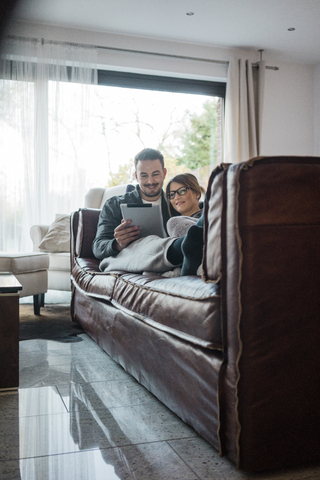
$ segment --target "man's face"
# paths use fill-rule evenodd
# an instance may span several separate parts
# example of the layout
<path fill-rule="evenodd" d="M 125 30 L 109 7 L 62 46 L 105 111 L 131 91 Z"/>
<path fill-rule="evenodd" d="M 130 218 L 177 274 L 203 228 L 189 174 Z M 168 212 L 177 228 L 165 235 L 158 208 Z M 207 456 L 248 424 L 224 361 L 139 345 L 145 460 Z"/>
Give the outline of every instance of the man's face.
<path fill-rule="evenodd" d="M 140 186 L 140 193 L 142 198 L 146 200 L 155 201 L 160 197 L 164 181 L 166 174 L 166 169 L 163 169 L 160 160 L 148 160 L 138 161 L 136 169 L 135 176 Z"/>

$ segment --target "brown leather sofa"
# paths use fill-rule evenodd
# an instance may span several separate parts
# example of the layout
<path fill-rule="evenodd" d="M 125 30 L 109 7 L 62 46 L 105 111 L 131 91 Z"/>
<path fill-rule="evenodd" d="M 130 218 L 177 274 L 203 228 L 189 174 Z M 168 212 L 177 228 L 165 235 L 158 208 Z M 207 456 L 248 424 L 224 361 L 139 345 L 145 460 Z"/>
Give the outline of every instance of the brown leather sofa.
<path fill-rule="evenodd" d="M 315 462 L 320 460 L 320 203 L 320 157 L 269 157 L 218 168 L 212 173 L 208 187 L 205 214 L 205 240 L 202 278 L 195 276 L 173 278 L 118 272 L 105 274 L 99 271 L 99 261 L 93 257 L 91 246 L 95 233 L 100 210 L 82 209 L 72 215 L 72 316 L 109 355 L 183 420 L 190 425 L 223 455 L 227 455 L 240 469 L 255 471 Z"/>

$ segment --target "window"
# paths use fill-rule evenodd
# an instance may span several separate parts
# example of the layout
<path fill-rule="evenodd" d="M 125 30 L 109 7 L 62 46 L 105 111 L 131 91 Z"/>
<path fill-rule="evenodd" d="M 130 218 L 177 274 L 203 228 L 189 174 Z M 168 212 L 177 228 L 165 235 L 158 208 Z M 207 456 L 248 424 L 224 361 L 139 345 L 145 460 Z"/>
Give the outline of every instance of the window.
<path fill-rule="evenodd" d="M 100 152 L 103 152 L 102 141 L 108 146 L 104 149 L 104 158 L 108 159 L 108 175 L 110 184 L 125 181 L 125 173 L 131 169 L 133 155 L 146 146 L 158 148 L 164 153 L 168 170 L 168 178 L 176 173 L 183 171 L 195 171 L 200 181 L 206 186 L 209 174 L 213 167 L 222 162 L 221 135 L 221 121 L 225 91 L 225 83 L 126 73 L 107 71 L 99 71 L 97 93 L 99 100 L 95 111 L 101 126 L 97 125 L 96 132 L 100 131 Z"/>
<path fill-rule="evenodd" d="M 37 76 L 35 63 L 25 69 L 23 62 L 12 62 L 6 76 L 0 82 L 2 99 L 0 152 L 1 194 L 1 249 L 7 251 L 24 251 L 32 249 L 29 233 L 30 227 L 36 223 L 51 224 L 56 214 L 69 213 L 83 206 L 85 195 L 90 188 L 124 183 L 133 181 L 133 156 L 144 147 L 159 148 L 164 154 L 169 178 L 182 171 L 193 171 L 205 188 L 211 169 L 221 161 L 221 129 L 225 84 L 203 81 L 105 71 L 98 71 L 98 85 L 90 84 L 90 72 L 77 77 L 71 67 L 61 67 L 63 71 L 54 77 L 55 69 L 51 67 L 46 78 Z M 27 71 L 21 80 L 15 72 Z"/>

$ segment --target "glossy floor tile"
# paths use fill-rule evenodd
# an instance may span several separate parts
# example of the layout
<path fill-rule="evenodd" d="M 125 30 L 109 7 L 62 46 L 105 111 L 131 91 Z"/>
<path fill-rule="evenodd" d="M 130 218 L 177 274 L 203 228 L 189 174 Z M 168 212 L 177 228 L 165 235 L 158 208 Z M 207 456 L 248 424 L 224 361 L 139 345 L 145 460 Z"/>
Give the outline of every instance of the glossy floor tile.
<path fill-rule="evenodd" d="M 177 419 L 171 412 L 167 411 L 161 405 L 157 408 L 144 406 L 123 407 L 101 410 L 78 410 L 68 413 L 20 417 L 19 425 L 20 443 L 20 458 L 71 453 L 88 449 L 110 448 L 111 447 L 160 441 L 178 438 L 189 438 L 195 435 L 194 431 Z"/>
<path fill-rule="evenodd" d="M 91 451 L 74 454 L 26 459 L 14 462 L 4 462 L 0 467 L 0 479 L 5 471 L 11 478 L 53 480 L 61 479 L 76 480 L 82 479 L 91 480 L 116 480 L 120 479 L 173 480 L 180 479 L 189 480 L 195 480 L 199 478 L 164 441 L 155 446 L 152 444 L 136 445 L 118 448 Z"/>
<path fill-rule="evenodd" d="M 316 466 L 250 475 L 238 471 L 227 459 L 219 457 L 217 452 L 129 375 L 96 345 L 86 334 L 81 334 L 82 342 L 68 343 L 40 340 L 31 340 L 20 342 L 20 391 L 0 394 L 0 480 L 126 480 L 187 480 L 258 479 L 291 480 L 320 478 L 320 466 Z"/>

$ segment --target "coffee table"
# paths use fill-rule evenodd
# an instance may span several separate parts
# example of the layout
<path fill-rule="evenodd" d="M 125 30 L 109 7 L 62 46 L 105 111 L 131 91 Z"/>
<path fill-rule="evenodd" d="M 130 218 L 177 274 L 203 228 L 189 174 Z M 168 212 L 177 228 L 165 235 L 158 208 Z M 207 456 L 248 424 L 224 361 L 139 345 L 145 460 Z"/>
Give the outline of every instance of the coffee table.
<path fill-rule="evenodd" d="M 0 275 L 0 367 L 0 390 L 6 390 L 17 389 L 19 386 L 19 291 L 22 290 L 22 286 L 11 272 L 1 272 Z"/>

